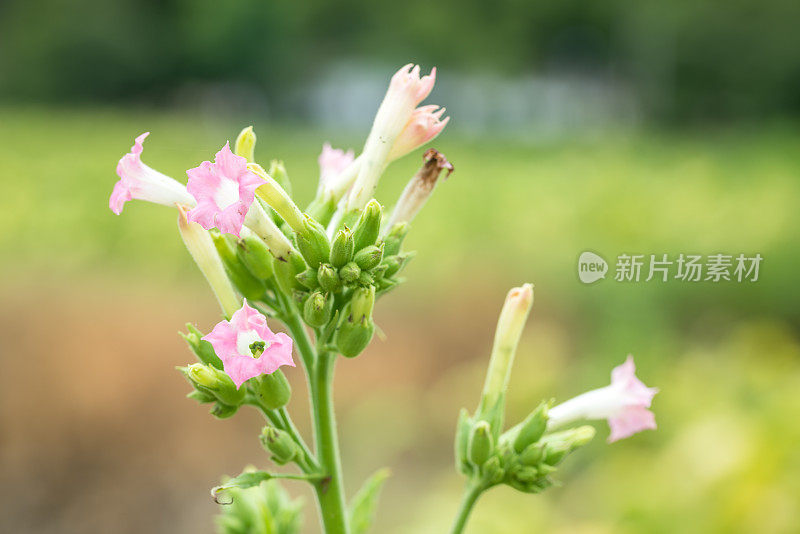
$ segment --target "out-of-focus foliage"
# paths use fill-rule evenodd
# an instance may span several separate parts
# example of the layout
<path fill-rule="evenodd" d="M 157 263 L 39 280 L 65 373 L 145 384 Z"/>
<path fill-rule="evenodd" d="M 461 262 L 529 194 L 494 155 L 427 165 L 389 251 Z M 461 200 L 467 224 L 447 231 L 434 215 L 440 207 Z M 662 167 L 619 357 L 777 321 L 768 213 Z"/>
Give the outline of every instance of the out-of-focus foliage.
<path fill-rule="evenodd" d="M 294 91 L 314 82 L 316 70 L 336 61 L 351 60 L 397 64 L 400 58 L 443 67 L 452 72 L 542 73 L 575 70 L 602 73 L 630 81 L 650 112 L 666 120 L 684 117 L 711 118 L 800 112 L 800 35 L 796 30 L 800 4 L 794 0 L 611 1 L 503 0 L 488 2 L 454 0 L 371 3 L 364 0 L 289 2 L 242 0 L 222 4 L 210 0 L 116 1 L 7 0 L 0 7 L 0 93 L 12 98 L 63 100 L 180 99 L 178 88 L 218 84 L 242 84 L 270 97 L 276 108 L 286 109 L 294 100 Z"/>
<path fill-rule="evenodd" d="M 218 530 L 219 534 L 300 534 L 302 525 L 302 514 L 303 502 L 299 500 L 292 500 L 277 480 L 269 480 L 257 486 L 245 489 L 239 488 L 226 489 L 226 492 L 230 498 L 230 504 L 223 505 L 220 514 L 217 518 Z"/>

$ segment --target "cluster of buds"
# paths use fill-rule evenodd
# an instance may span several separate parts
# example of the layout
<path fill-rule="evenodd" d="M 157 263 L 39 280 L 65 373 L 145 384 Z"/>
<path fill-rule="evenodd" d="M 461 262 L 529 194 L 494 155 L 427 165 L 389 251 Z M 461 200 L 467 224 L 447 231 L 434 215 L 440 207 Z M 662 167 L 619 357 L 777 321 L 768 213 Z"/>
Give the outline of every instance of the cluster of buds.
<path fill-rule="evenodd" d="M 642 430 L 655 428 L 654 416 L 649 407 L 657 389 L 645 386 L 636 376 L 632 356 L 612 371 L 612 385 L 590 391 L 553 407 L 551 401 L 544 401 L 520 423 L 503 432 L 505 395 L 516 349 L 533 300 L 532 285 L 526 284 L 509 292 L 498 322 L 494 345 L 481 401 L 475 413 L 471 416 L 465 409 L 461 411 L 457 425 L 455 445 L 456 468 L 469 478 L 474 486 L 483 490 L 498 484 L 506 484 L 526 493 L 537 493 L 553 485 L 552 475 L 567 455 L 591 441 L 596 433 L 594 427 L 586 425 L 564 428 L 583 419 L 607 419 L 611 429 L 610 441 L 626 438 Z"/>

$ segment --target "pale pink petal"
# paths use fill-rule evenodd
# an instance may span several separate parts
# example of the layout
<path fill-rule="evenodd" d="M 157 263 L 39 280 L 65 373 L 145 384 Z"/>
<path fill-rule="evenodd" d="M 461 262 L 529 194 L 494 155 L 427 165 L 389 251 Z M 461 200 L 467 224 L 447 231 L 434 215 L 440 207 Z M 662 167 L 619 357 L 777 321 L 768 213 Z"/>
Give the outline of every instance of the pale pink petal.
<path fill-rule="evenodd" d="M 187 191 L 184 185 L 144 164 L 140 157 L 143 150 L 143 143 L 150 132 L 146 132 L 136 138 L 130 152 L 124 155 L 119 161 L 116 168 L 116 172 L 120 179 L 114 186 L 109 202 L 110 209 L 117 215 L 121 213 L 126 202 L 133 199 L 139 199 L 170 206 L 177 204 L 194 206 L 194 199 Z"/>
<path fill-rule="evenodd" d="M 643 430 L 657 428 L 654 415 L 651 411 L 644 407 L 638 406 L 633 406 L 625 409 L 619 416 L 608 418 L 608 423 L 611 431 L 608 439 L 608 443 L 629 437 Z"/>

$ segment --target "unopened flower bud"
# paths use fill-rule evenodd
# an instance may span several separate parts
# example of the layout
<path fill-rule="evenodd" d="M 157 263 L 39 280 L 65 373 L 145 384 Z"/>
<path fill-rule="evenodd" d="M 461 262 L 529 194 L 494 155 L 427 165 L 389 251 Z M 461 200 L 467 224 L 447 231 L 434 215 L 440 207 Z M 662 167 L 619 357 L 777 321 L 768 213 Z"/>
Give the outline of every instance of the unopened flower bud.
<path fill-rule="evenodd" d="M 219 255 L 223 262 L 227 274 L 234 285 L 244 297 L 253 300 L 260 300 L 263 296 L 266 288 L 263 282 L 255 277 L 243 264 L 237 255 L 237 251 L 236 238 L 229 234 L 223 234 L 213 229 L 210 234 Z"/>
<path fill-rule="evenodd" d="M 319 286 L 318 279 L 318 273 L 317 269 L 309 268 L 304 271 L 296 276 L 296 278 L 300 284 L 309 289 L 315 289 Z"/>
<path fill-rule="evenodd" d="M 408 262 L 415 257 L 416 253 L 412 251 L 388 257 L 383 261 L 386 266 L 386 270 L 384 272 L 384 276 L 389 277 L 393 276 L 402 270 Z"/>
<path fill-rule="evenodd" d="M 536 466 L 544 459 L 544 445 L 542 444 L 535 443 L 530 445 L 521 452 L 519 456 L 520 462 L 526 465 Z"/>
<path fill-rule="evenodd" d="M 376 200 L 371 199 L 364 208 L 355 224 L 353 232 L 355 246 L 355 250 L 358 251 L 367 246 L 374 245 L 379 235 L 382 213 L 382 207 Z"/>
<path fill-rule="evenodd" d="M 297 246 L 307 262 L 312 268 L 317 268 L 321 262 L 327 262 L 330 256 L 330 244 L 324 227 L 308 215 L 304 215 L 304 221 L 301 229 L 295 229 L 297 241 Z"/>
<path fill-rule="evenodd" d="M 295 252 L 289 255 L 286 261 L 276 261 L 274 265 L 275 277 L 281 290 L 288 295 L 292 295 L 295 289 L 305 289 L 297 279 L 297 275 L 301 273 L 307 269 L 307 265 L 300 254 Z"/>
<path fill-rule="evenodd" d="M 200 362 L 207 365 L 210 365 L 219 369 L 223 368 L 222 362 L 216 354 L 212 346 L 208 341 L 202 340 L 203 334 L 195 327 L 190 323 L 185 324 L 189 333 L 180 333 Z"/>
<path fill-rule="evenodd" d="M 519 432 L 514 441 L 514 450 L 518 453 L 522 452 L 525 448 L 541 439 L 547 427 L 548 419 L 548 403 L 542 402 L 519 426 Z"/>
<path fill-rule="evenodd" d="M 320 291 L 314 291 L 306 300 L 303 309 L 303 316 L 305 321 L 309 326 L 316 327 L 321 327 L 327 324 L 331 320 L 334 300 L 330 294 L 323 295 Z"/>
<path fill-rule="evenodd" d="M 236 155 L 243 157 L 249 162 L 247 163 L 254 162 L 254 150 L 256 142 L 256 136 L 251 125 L 243 129 L 238 136 L 235 143 L 235 151 Z"/>
<path fill-rule="evenodd" d="M 277 160 L 271 160 L 268 174 L 276 181 L 290 197 L 292 193 L 291 183 L 283 161 Z"/>
<path fill-rule="evenodd" d="M 505 471 L 502 467 L 499 458 L 495 456 L 491 457 L 482 465 L 481 470 L 483 474 L 483 479 L 487 484 L 492 485 L 500 483 L 503 479 L 505 475 Z"/>
<path fill-rule="evenodd" d="M 403 241 L 409 230 L 409 226 L 408 223 L 400 222 L 389 227 L 389 230 L 384 237 L 383 240 L 385 244 L 385 248 L 384 252 L 385 256 L 392 256 L 400 253 L 401 248 Z"/>
<path fill-rule="evenodd" d="M 489 458 L 493 451 L 493 440 L 489 423 L 485 421 L 481 421 L 473 426 L 469 441 L 468 452 L 468 457 L 470 461 L 474 466 L 479 467 L 483 465 Z"/>
<path fill-rule="evenodd" d="M 337 232 L 331 245 L 330 262 L 334 267 L 338 268 L 343 266 L 353 260 L 355 245 L 352 231 L 345 227 Z"/>
<path fill-rule="evenodd" d="M 356 253 L 354 257 L 354 261 L 362 271 L 368 271 L 378 266 L 383 258 L 384 249 L 384 245 L 382 242 L 379 246 L 371 245 L 363 248 Z"/>
<path fill-rule="evenodd" d="M 210 414 L 216 418 L 221 419 L 226 419 L 231 417 L 238 411 L 239 405 L 232 406 L 220 402 L 216 402 L 210 411 Z"/>
<path fill-rule="evenodd" d="M 293 460 L 298 454 L 298 446 L 286 432 L 273 427 L 265 426 L 260 436 L 260 440 L 265 450 L 272 454 L 272 460 L 279 465 L 283 465 Z"/>
<path fill-rule="evenodd" d="M 513 288 L 508 294 L 497 325 L 492 353 L 480 404 L 476 416 L 489 421 L 496 437 L 503 425 L 505 393 L 510 376 L 514 355 L 533 301 L 533 288 L 531 284 L 526 284 L 521 287 Z"/>
<path fill-rule="evenodd" d="M 551 434 L 545 437 L 544 462 L 549 465 L 554 466 L 558 464 L 568 453 L 590 442 L 593 438 L 595 434 L 595 429 L 587 425 L 580 427 Z"/>
<path fill-rule="evenodd" d="M 268 409 L 273 410 L 281 408 L 287 404 L 291 396 L 291 387 L 283 372 L 279 369 L 272 373 L 261 375 L 258 380 L 257 394 L 263 406 Z"/>
<path fill-rule="evenodd" d="M 455 447 L 455 453 L 456 469 L 464 474 L 469 474 L 471 469 L 471 465 L 468 460 L 468 448 L 473 422 L 467 410 L 462 408 L 459 414 L 456 430 Z"/>
<path fill-rule="evenodd" d="M 273 266 L 274 258 L 266 244 L 263 240 L 246 227 L 242 227 L 241 238 L 237 243 L 236 253 L 239 259 L 249 271 L 257 278 L 261 280 L 266 280 L 272 277 L 274 270 Z"/>
<path fill-rule="evenodd" d="M 374 333 L 375 326 L 372 320 L 372 309 L 374 305 L 375 293 L 375 288 L 371 286 L 367 288 L 359 288 L 355 290 L 351 301 L 345 308 L 341 321 L 336 332 L 335 341 L 338 352 L 347 357 L 355 357 L 365 349 L 371 340 Z"/>
<path fill-rule="evenodd" d="M 196 363 L 190 365 L 182 370 L 186 376 L 194 386 L 200 390 L 213 394 L 218 401 L 229 406 L 238 406 L 244 401 L 246 390 L 237 388 L 232 379 L 224 372 L 214 367 L 207 365 Z"/>
<path fill-rule="evenodd" d="M 210 285 L 225 314 L 229 317 L 240 308 L 241 304 L 235 293 L 209 232 L 197 223 L 187 221 L 187 209 L 179 204 L 178 226 L 183 241 L 190 254 Z"/>
<path fill-rule="evenodd" d="M 295 232 L 299 232 L 303 230 L 305 217 L 285 189 L 270 175 L 259 165 L 255 163 L 251 163 L 246 167 L 252 172 L 266 181 L 256 190 L 256 194 L 268 204 Z"/>
<path fill-rule="evenodd" d="M 350 284 L 354 283 L 358 280 L 361 273 L 361 270 L 355 262 L 351 262 L 339 269 L 339 276 L 341 280 L 344 284 Z"/>
<path fill-rule="evenodd" d="M 536 467 L 530 466 L 522 466 L 514 471 L 514 477 L 518 480 L 524 483 L 534 482 L 539 476 L 539 473 Z"/>
<path fill-rule="evenodd" d="M 215 402 L 216 400 L 215 396 L 209 392 L 196 389 L 187 394 L 187 398 L 193 399 L 202 404 Z"/>
<path fill-rule="evenodd" d="M 366 271 L 362 271 L 360 275 L 359 274 L 358 284 L 365 287 L 367 286 L 374 285 L 374 278 L 371 273 Z"/>
<path fill-rule="evenodd" d="M 324 263 L 320 265 L 317 276 L 320 287 L 326 292 L 331 293 L 335 293 L 341 289 L 342 285 L 339 275 L 336 270 L 330 264 Z"/>

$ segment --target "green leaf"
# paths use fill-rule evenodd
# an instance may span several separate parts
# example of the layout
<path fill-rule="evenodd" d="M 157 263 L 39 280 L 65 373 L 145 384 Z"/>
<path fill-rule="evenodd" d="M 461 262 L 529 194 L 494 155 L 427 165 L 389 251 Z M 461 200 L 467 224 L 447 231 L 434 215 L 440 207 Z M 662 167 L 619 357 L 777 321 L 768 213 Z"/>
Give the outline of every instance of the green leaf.
<path fill-rule="evenodd" d="M 357 494 L 353 497 L 350 507 L 349 512 L 351 528 L 351 534 L 365 534 L 373 522 L 377 506 L 378 496 L 385 482 L 391 474 L 389 469 L 381 469 L 372 475 L 364 484 Z"/>
<path fill-rule="evenodd" d="M 262 471 L 246 471 L 222 484 L 211 489 L 211 493 L 212 497 L 217 504 L 232 504 L 229 502 L 221 502 L 219 499 L 219 494 L 227 490 L 236 488 L 245 489 L 257 486 L 263 482 L 274 478 L 272 474 Z"/>

